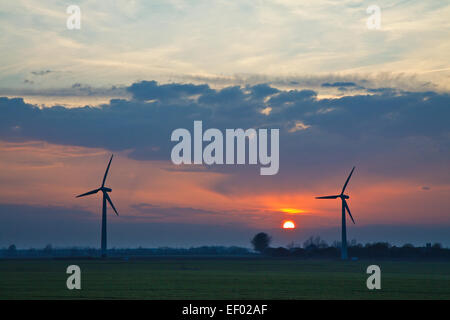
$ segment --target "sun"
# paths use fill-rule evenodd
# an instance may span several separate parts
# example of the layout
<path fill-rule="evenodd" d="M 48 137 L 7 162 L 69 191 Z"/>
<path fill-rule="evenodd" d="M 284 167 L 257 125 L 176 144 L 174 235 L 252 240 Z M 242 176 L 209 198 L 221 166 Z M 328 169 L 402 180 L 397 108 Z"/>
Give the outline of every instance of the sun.
<path fill-rule="evenodd" d="M 289 220 L 285 221 L 283 223 L 283 229 L 295 229 L 295 223 L 293 221 Z"/>

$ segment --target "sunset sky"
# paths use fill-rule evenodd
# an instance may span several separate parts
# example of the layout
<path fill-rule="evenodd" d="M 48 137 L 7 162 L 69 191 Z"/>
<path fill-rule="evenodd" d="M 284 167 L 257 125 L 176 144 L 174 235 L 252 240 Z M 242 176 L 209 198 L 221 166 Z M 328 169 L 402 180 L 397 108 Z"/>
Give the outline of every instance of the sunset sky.
<path fill-rule="evenodd" d="M 388 241 L 396 244 L 438 242 L 450 247 L 450 4 L 443 1 L 300 1 L 282 0 L 238 1 L 114 1 L 19 1 L 0 3 L 0 47 L 1 53 L 0 80 L 0 248 L 14 243 L 20 248 L 52 246 L 100 246 L 101 195 L 78 199 L 74 196 L 99 187 L 110 155 L 115 154 L 106 186 L 113 188 L 111 197 L 121 216 L 108 213 L 108 237 L 109 247 L 221 245 L 251 246 L 249 241 L 256 232 L 265 231 L 272 235 L 276 246 L 302 242 L 311 235 L 320 235 L 330 243 L 340 238 L 340 202 L 336 200 L 316 200 L 314 196 L 338 194 L 353 165 L 357 167 L 347 189 L 349 204 L 357 225 L 348 224 L 348 238 L 362 242 Z M 193 120 L 202 120 L 204 128 L 280 128 L 280 169 L 275 176 L 260 176 L 259 165 L 174 165 L 170 160 L 172 130 L 179 128 L 193 129 Z M 81 8 L 81 30 L 66 29 L 66 8 L 74 3 Z M 367 7 L 373 3 L 381 7 L 381 29 L 371 30 L 366 25 Z M 284 220 L 295 221 L 295 230 L 282 230 Z"/>

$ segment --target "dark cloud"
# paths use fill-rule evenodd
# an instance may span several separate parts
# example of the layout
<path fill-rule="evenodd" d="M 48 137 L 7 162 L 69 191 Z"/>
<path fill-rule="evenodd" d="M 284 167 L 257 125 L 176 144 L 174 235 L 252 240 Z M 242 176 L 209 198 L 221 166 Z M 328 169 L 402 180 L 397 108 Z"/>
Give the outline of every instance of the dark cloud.
<path fill-rule="evenodd" d="M 265 84 L 241 87 L 233 86 L 215 90 L 206 85 L 178 84 L 174 83 L 161 85 L 153 81 L 143 81 L 126 88 L 133 96 L 131 100 L 113 99 L 110 103 L 95 107 L 66 108 L 61 106 L 42 108 L 26 103 L 21 99 L 0 98 L 0 139 L 9 141 L 42 140 L 58 144 L 105 148 L 111 150 L 130 150 L 129 157 L 142 160 L 169 160 L 171 148 L 170 135 L 175 128 L 185 128 L 192 130 L 194 120 L 203 120 L 203 128 L 280 128 L 280 170 L 278 175 L 265 178 L 269 181 L 276 179 L 280 188 L 290 187 L 298 181 L 298 174 L 307 179 L 317 170 L 324 175 L 356 165 L 363 165 L 380 175 L 417 176 L 430 174 L 431 170 L 444 169 L 450 158 L 450 95 L 431 92 L 409 92 L 394 90 L 380 90 L 374 94 L 355 95 L 329 99 L 317 99 L 317 92 L 310 90 L 279 90 Z M 242 174 L 257 174 L 257 168 L 249 166 L 230 170 Z M 444 173 L 437 180 L 448 181 L 448 174 Z M 267 115 L 260 113 L 269 107 L 273 110 Z M 230 171 L 229 167 L 218 169 Z M 308 188 L 308 182 L 301 184 Z M 238 185 L 245 187 L 245 182 Z M 221 190 L 228 189 L 221 185 Z M 255 190 L 264 186 L 258 185 Z"/>
<path fill-rule="evenodd" d="M 403 91 L 421 91 L 436 90 L 439 86 L 431 82 L 422 80 L 414 74 L 399 74 L 387 72 L 382 72 L 378 73 L 364 73 L 340 75 L 334 74 L 310 75 L 276 76 L 272 76 L 261 74 L 237 74 L 225 77 L 215 76 L 211 76 L 185 75 L 177 78 L 184 82 L 207 83 L 217 85 L 221 87 L 234 85 L 238 84 L 243 86 L 248 85 L 256 85 L 262 83 L 267 83 L 278 88 L 290 88 L 294 87 L 311 89 L 315 90 L 317 88 L 332 89 L 340 87 L 322 87 L 322 84 L 327 83 L 331 84 L 338 83 L 351 83 L 358 84 L 354 87 L 350 86 L 346 87 L 350 90 L 361 87 L 368 88 L 396 88 Z"/>
<path fill-rule="evenodd" d="M 288 91 L 284 91 L 273 97 L 271 97 L 268 103 L 271 107 L 278 107 L 282 106 L 287 103 L 301 103 L 305 104 L 305 101 L 311 100 L 315 100 L 317 93 L 312 90 L 292 90 Z"/>
<path fill-rule="evenodd" d="M 33 74 L 35 76 L 43 76 L 53 72 L 52 70 L 42 70 L 38 71 L 32 71 L 31 74 Z"/>
<path fill-rule="evenodd" d="M 399 91 L 397 89 L 393 88 L 370 88 L 366 90 L 370 93 L 382 93 L 386 95 L 394 95 L 398 93 Z"/>
<path fill-rule="evenodd" d="M 266 84 L 260 84 L 253 86 L 249 86 L 248 88 L 252 93 L 252 95 L 256 98 L 264 98 L 268 96 L 272 95 L 279 92 L 279 90 L 270 86 Z"/>
<path fill-rule="evenodd" d="M 350 82 L 341 81 L 339 82 L 330 83 L 328 82 L 321 84 L 322 89 L 323 88 L 336 88 L 339 92 L 344 93 L 348 91 L 362 91 L 360 92 L 370 91 L 370 89 L 366 89 L 365 87 L 358 85 L 354 82 Z"/>
<path fill-rule="evenodd" d="M 328 83 L 324 83 L 320 86 L 325 87 L 353 87 L 357 86 L 357 84 L 353 82 L 338 82 L 330 83 L 326 82 Z"/>
<path fill-rule="evenodd" d="M 126 89 L 132 94 L 134 99 L 141 100 L 152 100 L 157 99 L 163 101 L 175 100 L 186 97 L 190 97 L 194 95 L 204 94 L 212 90 L 206 85 L 182 84 L 175 83 L 159 85 L 156 81 L 140 81 L 142 82 L 135 83 Z"/>
<path fill-rule="evenodd" d="M 95 96 L 108 97 L 113 97 L 128 98 L 132 95 L 126 90 L 127 87 L 120 86 L 102 87 L 92 87 L 92 86 L 80 83 L 74 83 L 71 87 L 65 88 L 22 88 L 18 89 L 10 88 L 0 88 L 0 95 L 20 97 L 27 96 L 40 96 L 53 97 L 57 96 L 76 97 Z M 36 83 L 32 80 L 26 79 L 23 83 L 32 84 Z"/>
<path fill-rule="evenodd" d="M 159 219 L 163 218 L 165 219 L 176 218 L 181 219 L 187 217 L 191 219 L 196 219 L 197 217 L 208 216 L 214 216 L 223 215 L 223 212 L 215 211 L 210 211 L 202 209 L 197 208 L 185 207 L 163 207 L 158 205 L 154 205 L 145 203 L 140 203 L 131 205 L 131 208 L 135 210 L 139 213 L 145 215 L 145 219 Z"/>

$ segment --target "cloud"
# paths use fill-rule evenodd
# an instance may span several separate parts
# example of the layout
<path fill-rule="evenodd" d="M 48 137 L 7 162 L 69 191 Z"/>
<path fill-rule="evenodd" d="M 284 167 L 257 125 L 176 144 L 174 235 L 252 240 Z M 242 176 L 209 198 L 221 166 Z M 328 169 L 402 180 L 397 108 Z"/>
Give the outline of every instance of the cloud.
<path fill-rule="evenodd" d="M 163 207 L 159 205 L 154 205 L 146 203 L 139 203 L 129 206 L 134 210 L 141 214 L 140 217 L 145 217 L 145 220 L 161 220 L 162 217 L 164 221 L 175 219 L 175 221 L 183 221 L 187 216 L 190 219 L 194 219 L 201 218 L 207 216 L 214 216 L 223 215 L 224 212 L 200 209 L 201 208 L 181 207 Z"/>
<path fill-rule="evenodd" d="M 275 94 L 279 92 L 279 90 L 268 85 L 269 84 L 257 84 L 253 86 L 248 86 L 249 90 L 251 90 L 253 96 L 257 98 L 264 98 L 271 95 Z"/>
<path fill-rule="evenodd" d="M 23 79 L 32 72 L 51 70 L 63 70 L 68 73 L 63 77 L 59 71 L 42 76 L 45 80 L 34 85 L 41 88 L 60 86 L 78 82 L 104 86 L 111 83 L 129 83 L 153 75 L 160 81 L 179 81 L 181 77 L 233 78 L 234 74 L 263 76 L 272 80 L 263 79 L 257 82 L 271 82 L 297 72 L 301 76 L 331 73 L 337 77 L 354 73 L 393 72 L 398 75 L 406 72 L 421 79 L 421 82 L 432 82 L 448 91 L 448 58 L 449 44 L 447 34 L 435 30 L 446 30 L 450 5 L 444 1 L 404 1 L 382 7 L 382 30 L 367 30 L 367 3 L 352 1 L 291 1 L 269 0 L 250 5 L 239 2 L 176 1 L 177 6 L 167 1 L 145 2 L 121 1 L 106 7 L 92 1 L 79 1 L 84 13 L 82 32 L 74 33 L 64 29 L 64 22 L 67 17 L 64 6 L 53 0 L 44 5 L 36 0 L 3 4 L 0 25 L 4 39 L 2 62 L 3 67 L 0 77 L 0 87 L 21 88 Z M 291 79 L 287 84 L 301 81 Z M 330 83 L 341 80 L 327 79 Z M 415 86 L 411 81 L 406 86 Z M 421 37 L 416 36 L 420 30 Z"/>
<path fill-rule="evenodd" d="M 290 129 L 289 130 L 290 133 L 302 130 L 306 130 L 307 129 L 311 127 L 309 125 L 305 125 L 304 123 L 300 121 L 296 121 L 294 126 Z"/>
<path fill-rule="evenodd" d="M 179 75 L 178 79 L 184 82 L 207 83 L 213 86 L 221 88 L 227 86 L 238 85 L 242 86 L 247 85 L 253 86 L 263 83 L 269 84 L 273 87 L 287 89 L 305 89 L 318 90 L 330 92 L 340 87 L 332 84 L 347 83 L 354 83 L 356 86 L 345 86 L 357 90 L 357 89 L 364 93 L 369 89 L 386 88 L 395 88 L 401 91 L 413 91 L 417 92 L 442 90 L 441 86 L 446 87 L 445 83 L 436 83 L 423 79 L 417 74 L 401 72 L 349 72 L 344 74 L 328 72 L 324 74 L 303 75 L 301 74 L 285 75 L 267 74 L 235 74 L 228 76 L 202 75 Z M 449 92 L 445 88 L 444 92 Z M 322 84 L 330 84 L 325 86 Z"/>
<path fill-rule="evenodd" d="M 32 71 L 31 74 L 33 74 L 35 76 L 43 76 L 48 74 L 54 71 L 50 70 L 41 70 L 39 71 Z"/>
<path fill-rule="evenodd" d="M 120 149 L 133 147 L 145 138 L 135 140 L 137 134 L 153 133 L 146 135 L 145 139 L 152 139 L 153 135 L 160 136 L 158 131 L 162 129 L 161 120 L 169 131 L 183 124 L 188 125 L 195 119 L 203 120 L 214 125 L 221 124 L 233 129 L 240 118 L 245 118 L 245 127 L 258 127 L 264 123 L 270 126 L 286 124 L 291 121 L 299 121 L 307 125 L 314 125 L 322 132 L 329 132 L 344 136 L 372 135 L 377 136 L 418 136 L 435 137 L 445 135 L 448 131 L 448 117 L 450 113 L 447 106 L 450 99 L 449 95 L 432 92 L 400 92 L 393 89 L 376 90 L 377 95 L 363 95 L 347 96 L 331 99 L 317 99 L 317 92 L 312 90 L 280 90 L 265 84 L 243 87 L 233 86 L 215 90 L 206 85 L 178 84 L 174 83 L 159 85 L 154 81 L 142 81 L 131 85 L 127 89 L 132 95 L 133 100 L 114 99 L 107 104 L 96 107 L 65 108 L 60 105 L 42 109 L 26 103 L 20 98 L 1 98 L 0 103 L 3 129 L 2 139 L 14 138 L 8 129 L 18 125 L 23 129 L 15 138 L 21 139 L 46 139 L 88 146 L 92 144 L 102 147 L 107 147 L 111 144 Z M 125 128 L 127 134 L 121 133 L 119 138 L 109 143 L 105 138 L 110 134 L 114 137 L 114 132 L 108 132 L 107 128 L 116 129 Z M 274 111 L 261 116 L 261 110 L 269 106 Z M 84 88 L 79 83 L 74 88 Z M 167 136 L 159 142 L 167 142 Z M 93 135 L 97 130 L 99 134 Z"/>
<path fill-rule="evenodd" d="M 175 83 L 158 85 L 157 81 L 140 81 L 142 82 L 134 83 L 126 89 L 132 93 L 134 99 L 141 100 L 152 100 L 157 99 L 161 101 L 166 101 L 176 99 L 180 99 L 184 97 L 189 97 L 200 94 L 204 94 L 210 90 L 208 85 L 181 84 Z"/>
<path fill-rule="evenodd" d="M 213 89 L 207 84 L 198 85 L 174 83 L 161 85 L 154 81 L 142 81 L 133 84 L 125 89 L 132 95 L 131 99 L 112 99 L 109 103 L 94 107 L 67 108 L 60 106 L 42 108 L 26 103 L 20 98 L 0 98 L 0 139 L 7 141 L 41 140 L 57 144 L 102 148 L 114 151 L 127 151 L 131 158 L 142 160 L 169 160 L 171 148 L 170 135 L 175 128 L 185 128 L 192 130 L 193 120 L 202 120 L 204 129 L 211 127 L 223 130 L 227 128 L 280 128 L 280 173 L 271 179 L 283 179 L 287 185 L 294 182 L 293 170 L 308 177 L 309 173 L 302 167 L 326 166 L 325 174 L 360 163 L 386 174 L 405 177 L 414 173 L 414 177 L 429 174 L 432 167 L 437 171 L 450 157 L 450 108 L 450 98 L 448 94 L 432 92 L 412 92 L 393 89 L 380 90 L 373 93 L 320 99 L 316 90 L 281 90 L 266 84 L 235 86 Z M 212 170 L 254 174 L 256 167 L 249 166 L 244 168 L 216 167 Z"/>
<path fill-rule="evenodd" d="M 328 83 L 328 82 L 322 84 L 321 87 L 324 88 L 335 88 L 339 91 L 341 92 L 352 91 L 356 91 L 356 90 L 360 91 L 364 91 L 365 89 L 364 87 L 356 84 L 357 83 L 351 82 L 341 82 Z"/>
<path fill-rule="evenodd" d="M 338 82 L 330 83 L 326 82 L 328 83 L 324 83 L 320 86 L 325 87 L 355 87 L 356 85 L 356 83 L 352 82 Z"/>
<path fill-rule="evenodd" d="M 51 97 L 55 96 L 62 97 L 69 97 L 71 98 L 87 96 L 102 96 L 126 98 L 130 98 L 130 93 L 126 89 L 126 87 L 120 86 L 94 87 L 86 84 L 76 82 L 66 88 L 38 88 L 33 89 L 23 88 L 18 89 L 8 88 L 0 88 L 0 95 L 20 97 L 29 96 Z M 26 79 L 24 82 L 30 84 L 34 84 L 34 81 Z"/>

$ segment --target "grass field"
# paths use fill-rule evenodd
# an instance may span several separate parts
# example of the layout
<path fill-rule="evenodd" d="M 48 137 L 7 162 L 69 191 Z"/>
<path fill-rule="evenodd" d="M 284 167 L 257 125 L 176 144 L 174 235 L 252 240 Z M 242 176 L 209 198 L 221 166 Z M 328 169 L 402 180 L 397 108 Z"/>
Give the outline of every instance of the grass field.
<path fill-rule="evenodd" d="M 0 260 L 0 299 L 244 299 L 450 299 L 450 262 L 416 262 L 364 261 L 349 262 L 310 260 L 235 258 L 173 258 L 166 257 L 134 260 Z M 82 290 L 67 290 L 66 285 L 66 267 L 72 263 L 81 267 Z M 366 267 L 371 264 L 378 264 L 381 269 L 381 290 L 368 290 L 366 286 Z"/>

